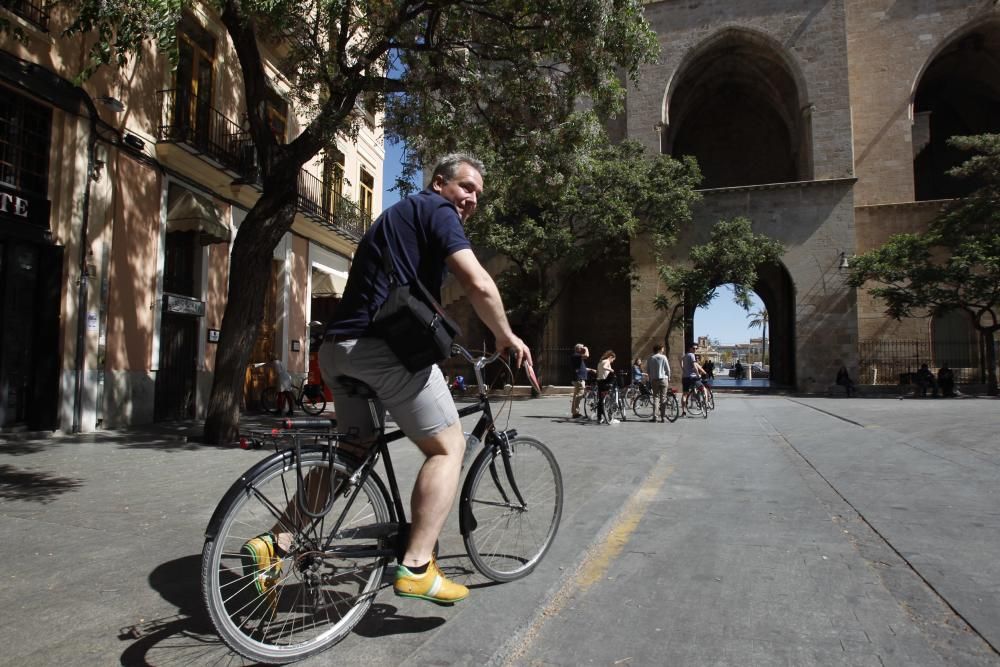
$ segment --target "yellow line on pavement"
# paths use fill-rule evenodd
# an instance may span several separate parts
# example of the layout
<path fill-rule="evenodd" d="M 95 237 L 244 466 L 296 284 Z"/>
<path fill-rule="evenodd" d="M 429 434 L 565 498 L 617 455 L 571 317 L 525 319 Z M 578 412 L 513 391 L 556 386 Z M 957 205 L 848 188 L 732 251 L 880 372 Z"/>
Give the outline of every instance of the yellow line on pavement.
<path fill-rule="evenodd" d="M 542 610 L 533 623 L 523 634 L 519 646 L 506 657 L 504 665 L 515 665 L 537 636 L 548 619 L 557 616 L 572 598 L 606 577 L 614 560 L 622 551 L 665 481 L 675 470 L 664 456 L 631 497 L 613 522 L 613 527 L 603 539 L 591 547 L 572 575 L 567 576 L 564 584 Z"/>

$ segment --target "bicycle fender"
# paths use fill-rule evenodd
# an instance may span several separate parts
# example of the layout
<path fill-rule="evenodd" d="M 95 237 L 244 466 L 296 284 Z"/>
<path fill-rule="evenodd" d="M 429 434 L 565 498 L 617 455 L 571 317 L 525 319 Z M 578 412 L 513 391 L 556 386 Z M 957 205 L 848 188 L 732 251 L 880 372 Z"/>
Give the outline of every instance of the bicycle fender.
<path fill-rule="evenodd" d="M 474 476 L 470 473 L 466 478 L 463 485 L 460 498 L 459 511 L 459 522 L 460 532 L 463 536 L 467 536 L 478 526 L 469 500 Z M 485 447 L 477 456 L 469 470 L 472 471 L 478 469 L 481 461 L 493 456 L 496 451 L 494 447 Z"/>
<path fill-rule="evenodd" d="M 205 540 L 217 538 L 219 528 L 226 511 L 231 505 L 235 497 L 246 492 L 249 487 L 249 481 L 257 477 L 260 472 L 280 462 L 284 465 L 293 465 L 294 450 L 284 450 L 275 453 L 261 460 L 246 471 L 231 485 L 217 505 L 205 531 Z M 359 463 L 353 458 L 342 453 L 337 453 L 335 459 L 355 469 Z M 373 471 L 373 475 L 380 489 L 384 493 L 384 487 Z M 327 451 L 325 447 L 316 449 L 323 452 Z M 390 515 L 395 514 L 390 506 Z"/>

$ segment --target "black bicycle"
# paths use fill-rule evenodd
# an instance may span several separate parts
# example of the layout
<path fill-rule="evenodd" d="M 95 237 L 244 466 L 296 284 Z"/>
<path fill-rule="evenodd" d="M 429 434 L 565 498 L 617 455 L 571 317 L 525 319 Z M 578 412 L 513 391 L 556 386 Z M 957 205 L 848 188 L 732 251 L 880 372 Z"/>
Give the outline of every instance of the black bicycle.
<path fill-rule="evenodd" d="M 224 495 L 208 525 L 202 558 L 202 591 L 209 615 L 222 640 L 236 652 L 256 662 L 287 663 L 321 652 L 340 641 L 364 617 L 382 586 L 385 567 L 405 550 L 408 524 L 389 453 L 388 443 L 404 438 L 402 432 L 379 429 L 375 443 L 358 457 L 347 435 L 333 431 L 332 419 L 285 419 L 286 426 L 327 427 L 327 432 L 284 432 L 272 436 L 277 451 L 245 472 Z M 452 351 L 472 363 L 480 390 L 478 401 L 458 410 L 461 416 L 482 413 L 469 441 L 483 443 L 463 483 L 459 503 L 459 525 L 469 557 L 477 570 L 494 581 L 507 582 L 526 576 L 539 564 L 554 540 L 562 513 L 563 493 L 561 470 L 548 447 L 534 438 L 518 435 L 514 429 L 498 430 L 482 377 L 482 368 L 498 358 L 497 354 L 475 358 L 457 344 Z M 247 544 L 266 535 L 275 546 L 273 558 L 264 570 L 248 557 Z M 382 424 L 368 386 L 356 382 L 356 391 L 366 392 L 375 425 Z M 386 481 L 374 469 L 381 459 Z"/>

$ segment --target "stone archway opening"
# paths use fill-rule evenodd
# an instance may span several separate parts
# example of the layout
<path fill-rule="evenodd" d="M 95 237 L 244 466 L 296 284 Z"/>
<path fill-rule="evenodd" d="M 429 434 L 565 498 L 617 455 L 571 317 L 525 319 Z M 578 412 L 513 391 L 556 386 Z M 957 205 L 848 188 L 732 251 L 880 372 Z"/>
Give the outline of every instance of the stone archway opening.
<path fill-rule="evenodd" d="M 747 340 L 739 342 L 744 345 L 737 350 L 731 345 L 719 345 L 716 368 L 724 368 L 728 378 L 737 358 L 743 367 L 759 364 L 758 368 L 766 369 L 767 382 L 754 382 L 752 386 L 782 388 L 796 387 L 795 301 L 794 288 L 790 275 L 785 267 L 779 264 L 761 266 L 758 270 L 758 280 L 751 288 L 758 301 L 749 314 L 736 306 L 730 316 L 739 320 L 739 324 L 748 331 Z M 698 320 L 700 310 L 687 314 L 688 325 L 685 332 L 685 343 L 699 343 L 699 338 L 703 337 Z M 730 285 L 719 285 L 720 293 L 716 300 L 732 300 L 732 290 Z M 762 327 L 748 327 L 749 322 L 766 318 L 766 330 Z M 758 380 L 762 379 L 764 373 L 757 373 Z M 709 338 L 718 337 L 706 332 Z M 732 386 L 741 386 L 733 381 Z M 716 372 L 717 379 L 722 374 Z"/>
<path fill-rule="evenodd" d="M 704 175 L 703 188 L 715 188 L 810 180 L 812 176 L 809 108 L 794 72 L 776 44 L 756 33 L 736 29 L 725 31 L 706 44 L 681 71 L 669 95 L 664 151 L 674 156 L 693 155 L 698 161 Z"/>
<path fill-rule="evenodd" d="M 913 99 L 913 157 L 915 198 L 919 201 L 956 198 L 968 194 L 979 185 L 971 179 L 958 179 L 947 175 L 947 171 L 968 159 L 970 155 L 947 145 L 948 139 L 953 136 L 1000 132 L 1000 23 L 989 23 L 953 39 L 929 64 L 920 79 Z"/>

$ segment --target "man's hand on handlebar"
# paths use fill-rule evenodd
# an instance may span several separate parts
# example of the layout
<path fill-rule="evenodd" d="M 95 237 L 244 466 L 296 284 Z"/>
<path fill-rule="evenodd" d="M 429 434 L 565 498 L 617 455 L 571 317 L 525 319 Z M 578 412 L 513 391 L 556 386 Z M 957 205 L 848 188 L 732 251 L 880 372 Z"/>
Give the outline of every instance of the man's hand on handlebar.
<path fill-rule="evenodd" d="M 529 349 L 522 339 L 512 333 L 508 337 L 498 338 L 496 342 L 497 349 L 511 352 L 515 355 L 516 367 L 519 368 L 524 364 L 533 365 L 532 357 Z"/>

